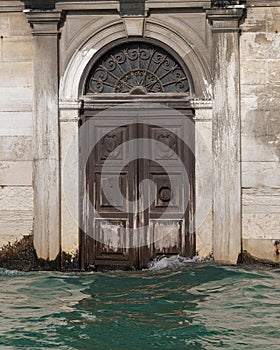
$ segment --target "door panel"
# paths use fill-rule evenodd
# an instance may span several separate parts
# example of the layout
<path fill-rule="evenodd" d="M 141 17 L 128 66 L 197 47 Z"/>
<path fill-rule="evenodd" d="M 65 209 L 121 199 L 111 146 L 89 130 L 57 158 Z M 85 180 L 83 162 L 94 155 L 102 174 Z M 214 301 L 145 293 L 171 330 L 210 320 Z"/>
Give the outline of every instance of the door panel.
<path fill-rule="evenodd" d="M 95 248 L 96 250 L 95 255 L 95 259 L 104 260 L 104 259 L 123 260 L 128 260 L 129 251 L 126 247 L 128 243 L 126 241 L 127 237 L 124 232 L 124 229 L 128 227 L 128 220 L 116 220 L 111 219 L 107 220 L 95 220 L 95 233 L 96 243 Z"/>
<path fill-rule="evenodd" d="M 164 173 L 158 173 L 150 172 L 149 176 L 151 180 L 155 183 L 156 187 L 156 191 L 150 190 L 151 195 L 153 195 L 153 202 L 150 208 L 150 215 L 161 214 L 168 206 L 169 212 L 178 213 L 182 213 L 184 208 L 183 201 L 182 183 L 183 183 L 182 175 L 179 173 L 174 173 L 167 175 Z M 171 181 L 173 185 L 171 189 L 171 187 Z"/>
<path fill-rule="evenodd" d="M 147 246 L 140 248 L 140 265 L 144 267 L 149 263 L 150 259 L 162 255 L 171 255 L 194 256 L 194 246 L 190 236 L 194 236 L 189 231 L 189 212 L 192 208 L 193 203 L 190 203 L 190 192 L 194 191 L 194 185 L 191 181 L 193 177 L 191 173 L 195 170 L 190 167 L 192 154 L 191 149 L 194 145 L 189 143 L 193 140 L 188 136 L 193 133 L 192 124 L 183 116 L 156 116 L 154 111 L 152 116 L 142 115 L 138 119 L 142 126 L 141 131 L 141 137 L 149 140 L 146 144 L 147 149 L 151 149 L 151 159 L 147 160 L 143 160 L 143 165 L 139 170 L 140 174 L 140 179 L 150 179 L 153 183 L 147 191 L 146 196 L 153 196 L 150 207 L 145 211 L 142 219 L 147 227 Z"/>
<path fill-rule="evenodd" d="M 151 235 L 150 244 L 156 256 L 161 255 L 175 255 L 180 254 L 182 250 L 183 224 L 183 220 L 150 220 L 151 230 Z"/>
<path fill-rule="evenodd" d="M 193 214 L 194 202 L 194 159 L 190 147 L 186 147 L 184 139 L 189 138 L 188 142 L 194 142 L 194 131 L 190 125 L 185 123 L 188 117 L 168 116 L 144 114 L 138 111 L 136 116 L 120 118 L 118 113 L 118 118 L 95 116 L 86 110 L 84 120 L 88 126 L 87 139 L 87 147 L 93 149 L 88 161 L 86 171 L 86 190 L 88 194 L 88 200 L 84 206 L 86 226 L 86 231 L 82 236 L 81 242 L 83 254 L 82 259 L 85 267 L 105 267 L 117 268 L 146 267 L 151 259 L 161 255 L 170 255 L 179 254 L 185 256 L 190 256 L 194 254 L 195 242 L 195 235 L 189 232 L 189 217 Z M 133 145 L 128 141 L 146 139 L 138 144 Z M 129 156 L 132 152 L 137 155 L 137 159 L 131 161 Z M 141 185 L 148 180 L 145 186 Z"/>
<path fill-rule="evenodd" d="M 134 198 L 135 178 L 135 167 L 133 163 L 127 164 L 123 167 L 128 151 L 126 144 L 127 141 L 134 138 L 135 129 L 128 118 L 124 118 L 123 123 L 124 126 L 119 127 L 120 123 L 120 119 L 91 117 L 85 118 L 88 128 L 88 140 L 87 145 L 92 151 L 87 164 L 86 186 L 88 193 L 88 201 L 85 209 L 88 214 L 86 218 L 86 236 L 85 259 L 84 266 L 102 266 L 119 268 L 119 266 L 128 267 L 138 265 L 138 258 L 136 252 L 131 249 L 133 238 L 133 231 L 128 229 L 133 227 L 134 220 L 133 209 L 129 203 L 133 203 Z M 120 191 L 114 191 L 117 187 Z M 120 149 L 119 145 L 123 145 Z"/>
<path fill-rule="evenodd" d="M 104 214 L 109 213 L 107 214 L 117 213 L 115 212 L 122 213 L 128 212 L 127 202 L 124 200 L 129 198 L 129 176 L 127 172 L 118 174 L 113 172 L 109 173 L 105 173 L 96 173 L 95 194 L 95 207 L 98 213 Z M 114 189 L 118 187 L 122 188 L 121 189 L 121 193 L 123 196 L 118 195 L 118 194 Z M 106 189 L 106 194 L 104 193 L 103 188 Z"/>

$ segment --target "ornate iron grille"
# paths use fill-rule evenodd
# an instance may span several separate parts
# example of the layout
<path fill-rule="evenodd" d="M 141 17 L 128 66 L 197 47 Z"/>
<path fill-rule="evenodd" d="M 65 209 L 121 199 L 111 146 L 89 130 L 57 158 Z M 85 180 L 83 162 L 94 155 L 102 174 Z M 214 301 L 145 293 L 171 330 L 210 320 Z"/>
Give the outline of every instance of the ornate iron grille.
<path fill-rule="evenodd" d="M 165 50 L 157 46 L 141 42 L 123 44 L 111 50 L 94 65 L 90 72 L 86 85 L 86 93 L 129 93 L 133 95 L 142 95 L 150 93 L 187 92 L 189 89 L 189 82 L 187 76 L 178 62 Z"/>

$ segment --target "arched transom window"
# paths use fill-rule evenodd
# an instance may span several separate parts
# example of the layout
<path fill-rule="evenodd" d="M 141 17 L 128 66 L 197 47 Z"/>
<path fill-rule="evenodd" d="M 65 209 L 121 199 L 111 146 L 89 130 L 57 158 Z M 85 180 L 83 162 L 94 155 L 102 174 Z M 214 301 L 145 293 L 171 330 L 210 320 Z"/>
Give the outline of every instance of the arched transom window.
<path fill-rule="evenodd" d="M 95 63 L 90 72 L 85 87 L 85 94 L 112 93 L 127 93 L 133 95 L 141 95 L 155 93 L 183 93 L 189 91 L 189 81 L 187 75 L 178 61 L 168 52 L 159 46 L 144 42 L 130 42 L 120 45 L 110 50 L 101 58 Z"/>

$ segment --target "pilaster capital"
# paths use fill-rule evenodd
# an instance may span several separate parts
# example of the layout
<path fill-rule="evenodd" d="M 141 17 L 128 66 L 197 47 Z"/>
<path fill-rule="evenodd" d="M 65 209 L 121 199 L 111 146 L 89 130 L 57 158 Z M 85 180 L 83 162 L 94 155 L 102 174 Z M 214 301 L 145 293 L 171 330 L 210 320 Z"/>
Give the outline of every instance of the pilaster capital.
<path fill-rule="evenodd" d="M 33 30 L 32 32 L 34 36 L 47 35 L 58 35 L 59 33 L 59 26 L 61 22 L 62 18 L 62 12 L 60 11 L 50 11 L 30 10 L 25 10 L 25 15 Z"/>
<path fill-rule="evenodd" d="M 206 14 L 207 18 L 212 26 L 212 33 L 216 33 L 239 32 L 239 27 L 241 20 L 245 14 L 245 8 L 242 6 L 231 6 L 233 7 L 221 8 L 214 8 L 206 10 Z"/>

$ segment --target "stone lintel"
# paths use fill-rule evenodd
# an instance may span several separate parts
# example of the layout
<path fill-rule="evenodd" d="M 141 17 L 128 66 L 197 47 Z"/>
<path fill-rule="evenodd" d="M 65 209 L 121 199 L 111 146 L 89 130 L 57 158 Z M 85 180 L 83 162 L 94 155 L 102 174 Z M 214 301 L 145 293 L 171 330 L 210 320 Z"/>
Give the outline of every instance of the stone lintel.
<path fill-rule="evenodd" d="M 212 26 L 212 31 L 213 33 L 218 32 L 216 33 L 222 32 L 220 33 L 233 32 L 239 32 L 239 25 L 242 18 L 244 14 L 245 9 L 243 8 L 230 8 L 222 9 L 216 8 L 218 9 L 210 9 L 206 10 L 206 12 L 207 18 Z"/>
<path fill-rule="evenodd" d="M 59 34 L 59 30 L 58 30 L 62 15 L 61 11 L 51 11 L 29 10 L 25 10 L 24 12 L 28 21 L 33 29 L 32 34 L 35 35 L 57 35 Z"/>

